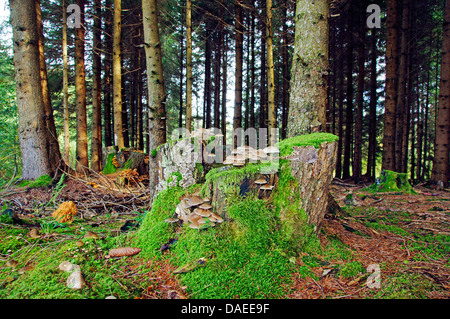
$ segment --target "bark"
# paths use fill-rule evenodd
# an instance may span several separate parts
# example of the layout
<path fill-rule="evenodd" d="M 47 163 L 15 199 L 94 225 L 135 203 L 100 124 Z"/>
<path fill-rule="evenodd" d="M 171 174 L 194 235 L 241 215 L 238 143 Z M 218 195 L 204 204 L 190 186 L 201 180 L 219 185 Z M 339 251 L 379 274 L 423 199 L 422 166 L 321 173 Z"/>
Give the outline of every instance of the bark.
<path fill-rule="evenodd" d="M 97 172 L 101 171 L 102 155 L 102 140 L 101 117 L 101 48 L 102 50 L 101 41 L 101 0 L 94 0 L 94 7 L 95 11 L 94 22 L 93 47 L 93 77 L 92 100 L 92 122 L 91 161 L 91 168 Z"/>
<path fill-rule="evenodd" d="M 76 172 L 81 173 L 86 172 L 89 168 L 87 133 L 87 121 L 86 98 L 86 89 L 85 60 L 84 56 L 85 52 L 85 44 L 84 46 L 85 37 L 84 20 L 85 4 L 85 0 L 77 0 L 76 3 L 81 9 L 81 27 L 75 29 L 75 82 L 76 102 L 77 124 L 77 143 L 76 157 L 77 161 L 76 166 Z"/>
<path fill-rule="evenodd" d="M 149 144 L 150 152 L 166 142 L 166 116 L 165 105 L 166 95 L 164 85 L 164 81 L 162 64 L 161 45 L 158 24 L 157 0 L 143 0 L 142 5 L 144 28 L 144 37 L 148 83 L 148 106 Z M 158 165 L 156 157 L 150 156 L 149 165 L 149 188 L 153 193 L 158 182 L 157 167 Z"/>
<path fill-rule="evenodd" d="M 223 145 L 226 145 L 226 118 L 227 112 L 226 107 L 227 97 L 226 99 L 227 91 L 227 72 L 228 66 L 227 68 L 228 61 L 227 52 L 228 48 L 227 43 L 227 36 L 228 35 L 224 34 L 223 39 L 223 51 L 222 74 L 223 74 L 222 81 L 222 100 L 221 105 L 222 109 L 221 114 L 221 131 L 224 136 L 223 139 Z"/>
<path fill-rule="evenodd" d="M 377 40 L 375 28 L 371 30 L 371 58 L 370 89 L 369 122 L 369 137 L 367 169 L 367 176 L 373 179 L 375 178 L 376 154 L 376 137 L 377 129 L 376 131 L 377 118 L 376 114 L 377 98 Z"/>
<path fill-rule="evenodd" d="M 113 39 L 113 59 L 112 63 L 113 75 L 113 103 L 114 125 L 114 141 L 119 150 L 125 147 L 123 134 L 122 105 L 122 79 L 121 46 L 120 48 L 121 40 L 121 32 L 122 28 L 121 21 L 121 14 L 122 8 L 121 0 L 114 0 Z"/>
<path fill-rule="evenodd" d="M 105 145 L 106 147 L 114 145 L 113 138 L 113 133 L 111 100 L 111 95 L 112 91 L 111 82 L 112 50 L 112 30 L 113 32 L 112 24 L 113 26 L 112 17 L 112 0 L 106 0 L 106 6 L 107 8 L 105 12 L 105 32 L 104 36 L 105 40 L 105 56 L 103 64 L 104 66 L 104 84 L 103 88 L 104 102 L 104 129 Z"/>
<path fill-rule="evenodd" d="M 216 43 L 215 60 L 215 83 L 214 87 L 215 91 L 214 96 L 214 128 L 220 128 L 220 96 L 221 80 L 221 76 L 220 72 L 221 72 L 222 48 L 222 35 L 223 37 L 222 29 L 222 25 L 219 21 L 219 29 Z"/>
<path fill-rule="evenodd" d="M 407 71 L 409 32 L 409 6 L 410 0 L 403 0 L 402 14 L 401 37 L 398 78 L 396 113 L 396 119 L 397 123 L 396 125 L 395 148 L 395 171 L 400 172 L 406 172 L 406 164 L 403 159 L 404 151 L 408 152 L 408 148 L 403 146 L 408 140 L 403 138 L 406 133 L 405 128 L 407 118 L 406 113 L 409 106 L 407 102 L 406 90 L 407 82 Z"/>
<path fill-rule="evenodd" d="M 366 24 L 364 12 L 365 8 L 363 1 L 359 5 L 359 13 L 360 17 L 358 33 L 359 33 L 358 46 L 358 85 L 357 106 L 355 122 L 355 148 L 354 155 L 353 174 L 353 178 L 356 183 L 360 183 L 362 176 L 362 146 L 363 124 L 364 93 L 365 61 L 365 30 Z"/>
<path fill-rule="evenodd" d="M 397 59 L 398 55 L 397 8 L 397 0 L 392 0 L 387 2 L 386 35 L 386 83 L 384 127 L 383 148 L 382 170 L 386 170 L 395 171 L 395 144 L 396 122 L 397 86 Z"/>
<path fill-rule="evenodd" d="M 316 128 L 326 129 L 327 73 L 328 75 L 328 35 L 329 1 L 325 0 L 321 0 L 313 2 L 304 0 L 297 0 L 297 6 L 295 18 L 295 37 L 294 52 L 292 64 L 290 93 L 288 135 L 290 137 L 311 132 L 312 128 Z"/>
<path fill-rule="evenodd" d="M 443 32 L 441 70 L 440 87 L 437 118 L 435 144 L 435 155 L 433 161 L 433 166 L 432 170 L 431 183 L 440 186 L 449 186 L 450 172 L 449 158 L 450 150 L 450 24 L 450 1 L 446 2 Z"/>
<path fill-rule="evenodd" d="M 266 29 L 264 19 L 260 18 L 261 43 L 261 49 L 260 60 L 261 58 L 260 67 L 260 96 L 259 119 L 259 128 L 266 128 L 267 126 L 267 83 L 266 62 L 267 64 L 266 57 Z M 266 4 L 265 0 L 261 0 L 261 5 L 262 11 L 261 15 L 264 16 L 266 8 Z"/>
<path fill-rule="evenodd" d="M 345 135 L 344 148 L 343 169 L 343 173 L 342 178 L 347 180 L 350 176 L 351 156 L 351 149 L 353 142 L 353 46 L 353 25 L 354 21 L 353 14 L 353 6 L 351 6 L 348 13 L 348 18 L 347 41 L 348 48 L 346 53 L 347 55 L 347 77 L 346 100 Z"/>
<path fill-rule="evenodd" d="M 180 74 L 179 91 L 180 89 L 179 98 L 179 128 L 183 128 L 183 115 L 184 111 L 183 106 L 183 85 L 184 85 L 183 81 L 184 57 L 184 46 L 183 25 L 181 25 L 180 40 L 180 61 L 179 59 L 180 67 Z"/>
<path fill-rule="evenodd" d="M 242 127 L 242 93 L 243 53 L 243 29 L 242 6 L 240 0 L 235 0 L 235 39 L 236 53 L 235 92 L 235 102 L 234 109 L 233 126 L 233 130 L 235 130 Z M 238 142 L 238 141 L 236 135 L 233 142 L 236 147 Z"/>
<path fill-rule="evenodd" d="M 339 85 L 338 89 L 339 93 L 338 120 L 338 137 L 339 137 L 337 149 L 337 154 L 336 175 L 337 179 L 342 177 L 342 162 L 343 140 L 343 122 L 344 100 L 344 69 L 340 67 L 339 72 Z"/>
<path fill-rule="evenodd" d="M 290 73 L 289 64 L 290 66 L 288 47 L 289 46 L 288 41 L 287 13 L 288 1 L 285 1 L 284 6 L 282 10 L 283 32 L 282 41 L 283 45 L 281 49 L 282 51 L 282 88 L 283 86 L 282 95 L 282 116 L 281 139 L 285 139 L 287 136 L 287 129 L 289 106 L 289 91 L 290 77 Z"/>
<path fill-rule="evenodd" d="M 62 0 L 63 22 L 62 46 L 63 62 L 63 97 L 64 119 L 64 159 L 67 166 L 70 166 L 70 143 L 69 120 L 69 105 L 68 82 L 68 63 L 67 40 L 67 21 L 66 4 L 66 0 Z"/>
<path fill-rule="evenodd" d="M 19 124 L 18 128 L 20 147 L 22 155 L 22 179 L 29 180 L 34 180 L 39 177 L 45 175 L 51 175 L 54 171 L 48 156 L 48 148 L 47 141 L 48 135 L 44 118 L 45 112 L 44 103 L 41 85 L 39 51 L 39 35 L 37 24 L 35 1 L 31 0 L 10 0 L 9 4 L 11 12 L 10 20 L 12 25 L 13 37 L 14 61 L 16 85 L 16 95 L 19 118 Z"/>
<path fill-rule="evenodd" d="M 275 97 L 275 89 L 274 68 L 273 45 L 272 17 L 272 0 L 266 0 L 266 38 L 267 54 L 267 58 L 268 98 L 268 115 L 269 141 L 269 145 L 275 145 L 277 141 L 277 137 L 276 134 L 272 134 L 272 129 L 276 129 L 276 120 Z"/>
<path fill-rule="evenodd" d="M 58 137 L 54 120 L 51 98 L 51 93 L 49 89 L 46 63 L 45 59 L 44 44 L 45 41 L 43 31 L 43 26 L 40 0 L 35 2 L 36 8 L 37 25 L 39 37 L 39 48 L 41 85 L 43 93 L 44 106 L 45 110 L 45 118 L 46 128 L 48 132 L 48 141 L 47 139 L 49 156 L 52 167 L 58 167 L 61 163 L 62 158 L 59 147 Z"/>
<path fill-rule="evenodd" d="M 250 64 L 250 104 L 249 127 L 255 128 L 256 123 L 255 122 L 255 78 L 256 80 L 255 69 L 256 56 L 255 47 L 255 7 L 253 6 L 250 11 L 250 53 L 251 57 Z"/>
<path fill-rule="evenodd" d="M 211 46 L 212 43 L 211 36 L 209 36 L 210 30 L 210 22 L 207 20 L 206 25 L 207 34 L 205 46 L 205 72 L 204 95 L 205 110 L 204 117 L 204 123 L 203 127 L 208 129 L 212 126 L 211 111 L 211 93 L 212 95 L 211 88 L 211 57 L 212 53 Z"/>
<path fill-rule="evenodd" d="M 192 67 L 192 37 L 191 22 L 192 16 L 191 18 L 192 11 L 191 7 L 192 5 L 191 0 L 186 0 L 186 129 L 190 132 L 192 128 L 192 86 L 193 82 Z"/>

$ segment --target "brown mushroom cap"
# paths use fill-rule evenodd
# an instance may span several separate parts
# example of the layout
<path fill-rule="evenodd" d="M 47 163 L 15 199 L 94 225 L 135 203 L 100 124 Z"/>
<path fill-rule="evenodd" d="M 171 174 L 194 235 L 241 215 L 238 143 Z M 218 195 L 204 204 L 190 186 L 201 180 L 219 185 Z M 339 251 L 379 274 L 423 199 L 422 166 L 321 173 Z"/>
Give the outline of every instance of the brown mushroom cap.
<path fill-rule="evenodd" d="M 271 190 L 275 187 L 272 185 L 266 185 L 268 184 L 261 186 L 260 189 L 263 190 Z"/>
<path fill-rule="evenodd" d="M 190 223 L 189 226 L 190 228 L 195 229 L 200 229 L 200 224 L 196 222 L 192 222 L 194 223 Z"/>
<path fill-rule="evenodd" d="M 213 206 L 205 202 L 204 203 L 197 207 L 204 210 L 208 210 L 212 208 Z"/>
<path fill-rule="evenodd" d="M 193 214 L 189 216 L 188 219 L 191 223 L 198 223 L 198 220 L 202 218 L 201 216 L 196 214 Z"/>
<path fill-rule="evenodd" d="M 262 185 L 267 184 L 267 181 L 264 179 L 258 179 L 255 181 L 253 182 L 258 185 Z"/>
<path fill-rule="evenodd" d="M 212 213 L 208 210 L 203 209 L 199 208 L 196 208 L 193 212 L 193 213 L 202 217 L 209 217 L 211 214 Z"/>
<path fill-rule="evenodd" d="M 221 223 L 225 220 L 223 218 L 213 213 L 211 213 L 210 220 L 211 221 L 219 223 Z M 213 219 L 215 220 L 211 220 L 211 218 Z"/>
<path fill-rule="evenodd" d="M 203 198 L 204 203 L 205 203 L 212 201 L 208 198 Z"/>
<path fill-rule="evenodd" d="M 203 218 L 201 218 L 196 222 L 200 225 L 202 225 L 206 223 L 205 219 Z"/>
<path fill-rule="evenodd" d="M 235 161 L 233 164 L 233 166 L 240 167 L 245 166 L 245 161 Z"/>
<path fill-rule="evenodd" d="M 189 207 L 197 206 L 203 203 L 204 201 L 202 200 L 204 199 L 199 196 L 194 196 L 190 198 L 187 203 Z"/>

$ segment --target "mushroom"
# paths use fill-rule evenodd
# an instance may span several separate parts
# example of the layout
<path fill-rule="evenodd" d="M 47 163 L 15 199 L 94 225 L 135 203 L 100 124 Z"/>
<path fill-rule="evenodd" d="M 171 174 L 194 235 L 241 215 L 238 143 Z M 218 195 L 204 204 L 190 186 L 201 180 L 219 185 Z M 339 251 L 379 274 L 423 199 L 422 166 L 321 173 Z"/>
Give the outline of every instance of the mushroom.
<path fill-rule="evenodd" d="M 228 156 L 223 163 L 225 165 L 232 165 L 234 162 L 234 158 L 229 156 Z"/>
<path fill-rule="evenodd" d="M 245 161 L 234 161 L 233 166 L 240 167 L 245 166 Z"/>
<path fill-rule="evenodd" d="M 195 214 L 191 214 L 188 218 L 188 220 L 192 223 L 198 223 L 198 220 L 202 218 L 200 215 Z"/>
<path fill-rule="evenodd" d="M 263 185 L 259 188 L 262 190 L 271 190 L 275 187 L 272 185 Z"/>
<path fill-rule="evenodd" d="M 190 223 L 189 226 L 190 228 L 195 229 L 200 229 L 200 224 L 196 222 L 192 222 L 194 223 Z"/>
<path fill-rule="evenodd" d="M 209 219 L 209 220 L 213 222 L 221 223 L 225 220 L 223 218 L 213 213 L 211 213 L 211 215 Z"/>
<path fill-rule="evenodd" d="M 208 198 L 203 198 L 205 204 L 206 203 L 212 201 Z"/>
<path fill-rule="evenodd" d="M 197 207 L 204 210 L 208 210 L 212 208 L 213 206 L 205 202 L 204 203 Z"/>
<path fill-rule="evenodd" d="M 262 150 L 267 154 L 279 154 L 280 152 L 278 148 L 274 146 L 269 146 Z"/>
<path fill-rule="evenodd" d="M 267 181 L 264 179 L 257 179 L 257 180 L 253 182 L 258 185 L 263 185 L 267 184 Z"/>
<path fill-rule="evenodd" d="M 199 208 L 196 208 L 193 212 L 193 213 L 202 217 L 209 217 L 211 214 L 212 213 L 208 210 L 203 209 Z"/>
<path fill-rule="evenodd" d="M 177 218 L 169 218 L 165 219 L 165 222 L 171 223 L 175 223 L 179 221 L 179 219 Z"/>
<path fill-rule="evenodd" d="M 204 201 L 202 200 L 204 199 L 199 196 L 194 196 L 190 198 L 187 203 L 189 207 L 197 206 L 203 203 Z"/>

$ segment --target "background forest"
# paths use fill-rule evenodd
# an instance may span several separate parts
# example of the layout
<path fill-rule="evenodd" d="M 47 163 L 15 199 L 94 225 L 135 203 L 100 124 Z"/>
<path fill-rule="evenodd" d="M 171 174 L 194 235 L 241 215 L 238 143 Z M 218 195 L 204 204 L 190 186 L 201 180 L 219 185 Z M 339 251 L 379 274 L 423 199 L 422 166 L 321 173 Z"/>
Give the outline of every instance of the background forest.
<path fill-rule="evenodd" d="M 327 131 L 339 136 L 336 178 L 371 181 L 379 174 L 382 164 L 385 115 L 386 53 L 386 1 L 331 1 L 329 25 L 330 68 L 328 74 Z M 268 88 L 266 52 L 266 1 L 192 1 L 192 112 L 194 127 L 217 127 L 230 134 L 233 124 L 235 104 L 240 103 L 242 128 L 268 126 Z M 144 52 L 141 1 L 121 0 L 121 43 L 113 48 L 113 0 L 86 2 L 84 53 L 86 75 L 87 135 L 91 167 L 100 171 L 102 158 L 94 154 L 98 134 L 103 148 L 114 145 L 114 112 L 112 63 L 114 50 L 120 50 L 121 59 L 122 125 L 124 146 L 149 152 L 147 79 Z M 422 2 L 404 0 L 398 2 L 394 26 L 397 32 L 397 102 L 399 106 L 395 115 L 398 125 L 395 133 L 397 156 L 394 170 L 408 173 L 413 182 L 422 182 L 431 178 L 439 94 L 444 0 L 433 0 Z M 43 1 L 41 5 L 48 84 L 58 140 L 67 163 L 75 168 L 77 141 L 75 61 L 75 29 L 63 29 L 63 1 Z M 185 126 L 186 93 L 186 1 L 160 0 L 158 4 L 166 99 L 166 130 L 169 139 L 173 129 Z M 2 186 L 21 175 L 21 157 L 17 132 L 18 121 L 16 107 L 11 35 L 8 22 L 2 24 L 3 37 L 0 46 L 0 99 L 2 116 L 1 129 L 2 146 L 0 150 Z M 276 125 L 282 138 L 286 137 L 289 109 L 289 92 L 295 28 L 294 19 L 296 2 L 292 0 L 273 0 L 272 15 Z M 381 28 L 368 28 L 366 7 L 371 3 L 378 3 L 381 8 Z M 68 118 L 64 117 L 64 69 L 62 45 L 65 32 L 67 33 L 68 70 L 67 96 Z M 100 122 L 95 115 L 95 101 L 100 100 Z M 242 101 L 235 101 L 236 88 L 242 90 Z M 236 86 L 236 74 L 242 74 L 242 83 Z"/>

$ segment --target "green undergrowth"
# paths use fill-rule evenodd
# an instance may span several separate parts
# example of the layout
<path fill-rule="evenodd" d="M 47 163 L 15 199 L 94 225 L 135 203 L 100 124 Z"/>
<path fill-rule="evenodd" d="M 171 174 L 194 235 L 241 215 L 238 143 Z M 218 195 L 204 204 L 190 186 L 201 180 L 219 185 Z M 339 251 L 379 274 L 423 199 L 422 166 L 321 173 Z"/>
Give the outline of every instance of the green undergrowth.
<path fill-rule="evenodd" d="M 278 143 L 278 145 L 280 152 L 280 156 L 287 156 L 291 154 L 294 146 L 309 146 L 311 145 L 318 149 L 322 143 L 329 142 L 338 141 L 338 136 L 328 133 L 312 133 L 312 134 L 296 136 L 292 138 L 285 139 Z"/>
<path fill-rule="evenodd" d="M 132 298 L 140 296 L 143 286 L 129 278 L 124 278 L 116 275 L 125 272 L 134 256 L 115 259 L 105 259 L 104 257 L 110 249 L 130 244 L 131 236 L 124 234 L 117 236 L 112 232 L 112 228 L 117 228 L 122 222 L 111 223 L 108 228 L 100 228 L 87 225 L 80 219 L 76 219 L 72 225 L 53 225 L 52 229 L 45 230 L 45 227 L 40 230 L 41 238 L 33 239 L 28 236 L 29 228 L 0 226 L 0 253 L 3 257 L 0 261 L 0 299 L 103 299 L 108 296 L 113 295 L 118 298 Z M 67 287 L 66 283 L 69 273 L 59 271 L 59 264 L 64 261 L 69 261 L 80 266 L 82 274 L 87 286 L 80 290 L 74 290 Z M 89 230 L 96 232 L 101 238 L 96 240 L 84 238 L 84 234 Z M 28 221 L 43 224 L 51 224 L 51 220 L 45 221 L 40 218 Z M 18 264 L 14 267 L 7 266 L 7 260 L 15 260 Z M 19 270 L 26 266 L 34 267 L 21 274 Z M 75 243 L 81 240 L 84 244 L 80 247 Z"/>
<path fill-rule="evenodd" d="M 178 275 L 182 283 L 188 287 L 188 292 L 192 298 L 267 298 L 281 297 L 285 289 L 283 285 L 287 280 L 292 269 L 285 255 L 279 247 L 279 234 L 276 230 L 276 220 L 275 212 L 267 207 L 267 202 L 252 196 L 242 198 L 237 194 L 228 198 L 227 214 L 232 219 L 202 231 L 191 229 L 185 224 L 179 231 L 173 224 L 164 223 L 164 219 L 173 215 L 180 198 L 186 191 L 179 187 L 172 187 L 160 193 L 154 204 L 152 209 L 146 216 L 137 236 L 140 245 L 143 249 L 143 253 L 153 257 L 166 258 L 177 267 L 196 262 L 202 258 L 207 259 L 204 264 L 189 272 Z M 158 249 L 172 238 L 178 239 L 168 253 L 161 253 Z M 191 188 L 188 192 L 197 190 L 199 186 Z"/>
<path fill-rule="evenodd" d="M 19 183 L 18 187 L 26 187 L 31 188 L 46 187 L 52 184 L 52 178 L 48 175 L 44 175 L 37 178 L 37 179 L 33 181 L 31 180 L 23 180 Z"/>
<path fill-rule="evenodd" d="M 412 187 L 408 182 L 407 173 L 399 173 L 387 170 L 382 171 L 380 176 L 375 183 L 368 187 L 362 190 L 373 193 L 382 192 L 400 192 L 408 194 L 417 194 Z"/>
<path fill-rule="evenodd" d="M 116 154 L 114 153 L 110 153 L 107 158 L 105 166 L 102 172 L 105 175 L 115 173 L 117 170 L 113 163 L 113 160 Z"/>

